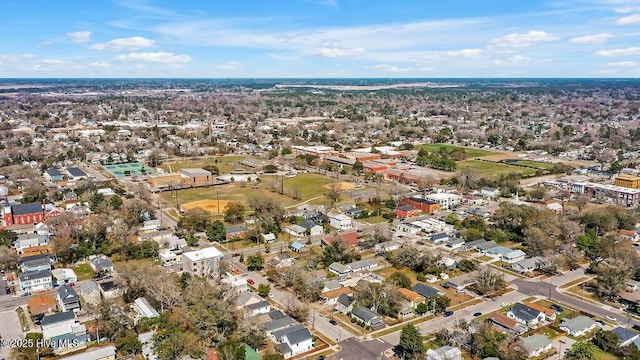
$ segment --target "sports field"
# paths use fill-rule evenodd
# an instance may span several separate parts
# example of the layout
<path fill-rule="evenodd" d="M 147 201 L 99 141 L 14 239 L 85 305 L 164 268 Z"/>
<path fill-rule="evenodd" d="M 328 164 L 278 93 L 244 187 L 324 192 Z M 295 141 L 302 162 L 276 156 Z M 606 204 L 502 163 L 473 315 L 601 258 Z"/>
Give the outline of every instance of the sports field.
<path fill-rule="evenodd" d="M 536 161 L 528 160 L 517 160 L 513 161 L 514 164 L 532 167 L 544 170 L 548 170 L 553 168 L 554 164 Z M 507 162 L 511 163 L 510 161 Z"/>
<path fill-rule="evenodd" d="M 423 144 L 415 147 L 416 150 L 424 149 L 430 152 L 436 152 L 443 148 L 444 148 L 448 151 L 457 150 L 464 150 L 464 151 L 468 158 L 480 157 L 485 156 L 497 154 L 496 152 L 491 151 L 482 149 L 445 144 Z"/>
<path fill-rule="evenodd" d="M 141 164 L 136 162 L 132 163 L 124 163 L 120 164 L 102 165 L 108 172 L 117 177 L 120 176 L 139 175 L 153 173 L 152 169 Z"/>
<path fill-rule="evenodd" d="M 182 204 L 182 208 L 186 211 L 193 208 L 201 208 L 214 214 L 222 214 L 227 204 L 232 201 L 226 200 L 218 200 L 215 199 L 211 200 L 199 200 L 186 203 Z M 217 207 L 219 202 L 220 208 Z"/>
<path fill-rule="evenodd" d="M 528 175 L 535 174 L 536 170 L 534 169 L 515 166 L 502 163 L 491 162 L 476 160 L 465 160 L 457 163 L 459 170 L 466 168 L 473 170 L 484 177 L 496 177 L 513 173 L 520 173 L 523 175 Z"/>
<path fill-rule="evenodd" d="M 187 168 L 201 168 L 207 165 L 213 165 L 219 168 L 221 174 L 225 174 L 228 173 L 236 168 L 243 168 L 243 166 L 237 164 L 235 162 L 247 159 L 247 156 L 235 155 L 230 156 L 218 156 L 205 158 L 201 159 L 187 160 L 176 162 L 171 162 L 163 163 L 160 167 L 168 172 L 170 171 L 177 172 L 182 169 Z M 262 169 L 256 169 L 257 171 Z"/>

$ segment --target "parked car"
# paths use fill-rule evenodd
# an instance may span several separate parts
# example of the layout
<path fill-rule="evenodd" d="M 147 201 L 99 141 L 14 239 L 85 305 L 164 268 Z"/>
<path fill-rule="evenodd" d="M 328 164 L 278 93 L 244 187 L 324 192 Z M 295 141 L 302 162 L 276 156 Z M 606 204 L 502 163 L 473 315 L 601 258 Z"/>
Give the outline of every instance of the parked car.
<path fill-rule="evenodd" d="M 617 318 L 615 316 L 607 315 L 606 318 L 607 319 L 611 321 L 617 322 Z"/>
<path fill-rule="evenodd" d="M 329 324 L 336 325 L 337 325 L 337 321 L 335 319 L 331 319 L 329 322 L 331 323 Z"/>
<path fill-rule="evenodd" d="M 247 283 L 251 285 L 254 285 L 255 283 L 256 282 L 252 279 L 247 279 Z"/>
<path fill-rule="evenodd" d="M 441 286 L 446 289 L 449 289 L 450 287 L 451 286 L 446 283 L 443 283 Z"/>
<path fill-rule="evenodd" d="M 552 311 L 553 309 L 554 313 L 559 314 L 563 313 L 564 310 L 560 305 L 554 304 L 550 306 L 550 307 Z"/>
<path fill-rule="evenodd" d="M 443 316 L 445 317 L 449 317 L 453 315 L 453 311 L 447 311 L 445 312 L 444 312 Z"/>
<path fill-rule="evenodd" d="M 477 317 L 482 315 L 482 313 L 481 312 L 477 312 L 472 315 L 475 317 Z"/>

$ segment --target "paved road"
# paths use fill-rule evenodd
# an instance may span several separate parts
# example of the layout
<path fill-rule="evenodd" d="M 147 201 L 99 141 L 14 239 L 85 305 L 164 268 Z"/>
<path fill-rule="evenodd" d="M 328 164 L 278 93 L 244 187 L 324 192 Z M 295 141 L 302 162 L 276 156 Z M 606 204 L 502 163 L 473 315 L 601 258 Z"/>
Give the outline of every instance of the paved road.
<path fill-rule="evenodd" d="M 328 357 L 329 359 L 342 360 L 383 359 L 388 359 L 384 354 L 384 352 L 392 347 L 392 345 L 380 339 L 373 340 L 365 342 L 357 338 L 351 338 L 340 343 L 342 350 L 339 352 Z"/>

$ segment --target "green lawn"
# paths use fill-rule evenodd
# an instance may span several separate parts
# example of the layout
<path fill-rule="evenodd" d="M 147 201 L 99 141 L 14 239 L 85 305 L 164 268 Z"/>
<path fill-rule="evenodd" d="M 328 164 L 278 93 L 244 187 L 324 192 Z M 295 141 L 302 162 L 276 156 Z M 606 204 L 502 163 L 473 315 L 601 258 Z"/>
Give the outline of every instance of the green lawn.
<path fill-rule="evenodd" d="M 364 222 L 371 224 L 384 223 L 390 221 L 384 218 L 384 217 L 380 215 L 381 216 L 374 216 L 367 218 L 362 218 L 358 220 Z"/>
<path fill-rule="evenodd" d="M 496 177 L 513 173 L 520 173 L 524 175 L 536 174 L 534 169 L 526 168 L 500 163 L 491 162 L 476 160 L 465 160 L 457 163 L 459 170 L 466 168 L 468 168 L 477 172 L 482 176 L 489 177 Z"/>
<path fill-rule="evenodd" d="M 458 146 L 445 144 L 422 144 L 424 145 L 419 145 L 414 148 L 417 150 L 425 148 L 424 149 L 430 152 L 436 152 L 443 147 L 449 151 L 454 150 L 460 149 L 464 150 L 468 158 L 480 157 L 490 155 L 496 154 L 496 152 L 480 149 L 469 147 Z"/>
<path fill-rule="evenodd" d="M 334 180 L 324 175 L 311 173 L 306 173 L 304 174 L 300 174 L 294 177 L 288 178 L 284 178 L 284 190 L 285 194 L 293 194 L 297 187 L 299 188 L 302 201 L 307 200 L 318 196 L 322 196 L 330 190 L 324 187 L 324 186 L 330 183 L 334 182 Z"/>
<path fill-rule="evenodd" d="M 76 274 L 78 281 L 86 280 L 90 280 L 94 279 L 95 275 L 90 265 L 86 264 L 80 264 L 73 269 Z"/>
<path fill-rule="evenodd" d="M 594 353 L 595 357 L 593 358 L 600 360 L 617 360 L 620 359 L 616 356 L 612 354 L 605 352 L 602 350 L 596 347 L 594 347 Z"/>
<path fill-rule="evenodd" d="M 512 162 L 519 165 L 520 165 L 532 167 L 545 170 L 549 170 L 553 168 L 554 164 L 542 162 L 527 160 L 519 160 L 517 161 Z"/>

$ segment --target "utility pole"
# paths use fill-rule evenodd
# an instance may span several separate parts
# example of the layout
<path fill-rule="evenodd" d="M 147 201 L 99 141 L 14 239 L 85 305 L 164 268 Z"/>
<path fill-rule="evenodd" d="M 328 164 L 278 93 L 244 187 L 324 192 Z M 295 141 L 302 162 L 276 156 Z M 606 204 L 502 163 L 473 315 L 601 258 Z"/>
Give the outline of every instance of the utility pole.
<path fill-rule="evenodd" d="M 217 200 L 217 213 L 220 214 L 220 207 L 219 192 L 220 191 L 216 190 Z"/>

